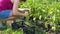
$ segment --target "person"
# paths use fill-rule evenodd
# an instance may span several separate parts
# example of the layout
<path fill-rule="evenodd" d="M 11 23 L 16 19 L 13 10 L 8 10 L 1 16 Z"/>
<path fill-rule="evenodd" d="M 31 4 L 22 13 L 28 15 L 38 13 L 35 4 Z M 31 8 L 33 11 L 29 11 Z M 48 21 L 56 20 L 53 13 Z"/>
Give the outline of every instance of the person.
<path fill-rule="evenodd" d="M 23 16 L 27 16 L 27 14 L 20 13 L 18 9 L 18 6 L 20 2 L 24 1 L 25 2 L 27 0 L 0 0 L 0 21 L 9 20 L 7 19 L 12 19 L 12 20 L 16 18 L 17 17 Z"/>

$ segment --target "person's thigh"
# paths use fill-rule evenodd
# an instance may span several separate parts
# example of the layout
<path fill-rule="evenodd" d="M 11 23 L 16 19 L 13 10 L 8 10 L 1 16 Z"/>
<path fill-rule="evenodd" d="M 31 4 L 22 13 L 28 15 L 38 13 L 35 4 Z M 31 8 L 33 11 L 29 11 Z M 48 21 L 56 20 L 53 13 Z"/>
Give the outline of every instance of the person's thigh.
<path fill-rule="evenodd" d="M 13 17 L 11 17 L 4 19 L 0 20 L 1 21 L 7 23 L 7 21 L 11 21 L 12 20 L 13 21 L 17 18 Z"/>
<path fill-rule="evenodd" d="M 15 20 L 17 18 L 15 17 L 10 17 L 6 19 L 7 21 L 10 20 Z"/>

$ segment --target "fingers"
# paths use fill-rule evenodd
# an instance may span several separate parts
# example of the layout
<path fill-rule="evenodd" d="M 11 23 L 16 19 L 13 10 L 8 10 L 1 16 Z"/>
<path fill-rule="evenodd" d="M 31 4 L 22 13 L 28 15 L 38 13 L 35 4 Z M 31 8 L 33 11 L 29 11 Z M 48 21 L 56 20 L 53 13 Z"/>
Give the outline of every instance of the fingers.
<path fill-rule="evenodd" d="M 20 14 L 25 17 L 29 15 L 25 13 L 24 14 Z"/>
<path fill-rule="evenodd" d="M 19 11 L 25 11 L 30 12 L 32 11 L 28 8 L 18 8 Z"/>
<path fill-rule="evenodd" d="M 31 12 L 31 10 L 27 8 L 25 8 L 24 11 Z"/>

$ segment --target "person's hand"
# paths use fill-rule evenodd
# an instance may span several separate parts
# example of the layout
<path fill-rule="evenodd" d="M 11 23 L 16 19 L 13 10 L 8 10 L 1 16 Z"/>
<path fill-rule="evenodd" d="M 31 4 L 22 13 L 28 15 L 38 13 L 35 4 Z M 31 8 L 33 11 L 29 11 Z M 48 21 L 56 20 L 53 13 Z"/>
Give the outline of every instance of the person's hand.
<path fill-rule="evenodd" d="M 31 10 L 27 8 L 24 8 L 24 11 L 29 12 L 31 12 Z"/>
<path fill-rule="evenodd" d="M 18 8 L 18 9 L 21 13 L 22 11 L 27 12 L 31 12 L 31 10 L 27 8 Z"/>
<path fill-rule="evenodd" d="M 27 14 L 22 14 L 22 16 L 26 17 L 27 16 L 29 15 Z"/>

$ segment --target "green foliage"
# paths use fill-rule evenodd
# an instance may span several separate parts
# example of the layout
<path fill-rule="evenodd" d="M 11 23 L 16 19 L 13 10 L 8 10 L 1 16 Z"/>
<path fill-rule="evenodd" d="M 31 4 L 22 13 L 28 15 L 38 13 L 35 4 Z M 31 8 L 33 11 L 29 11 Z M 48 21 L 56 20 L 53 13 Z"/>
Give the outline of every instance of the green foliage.
<path fill-rule="evenodd" d="M 8 30 L 4 30 L 0 32 L 0 34 L 23 34 L 23 30 L 22 29 L 20 30 L 13 30 L 10 28 L 6 29 Z"/>
<path fill-rule="evenodd" d="M 48 28 L 48 24 L 49 24 L 53 25 L 51 29 L 55 31 L 58 30 L 59 27 L 56 26 L 60 26 L 59 23 L 60 25 L 60 1 L 58 0 L 27 0 L 24 4 L 24 2 L 21 3 L 19 7 L 22 8 L 30 8 L 31 9 L 31 13 L 29 15 L 30 18 L 32 15 L 34 20 L 35 18 L 35 21 L 38 21 L 36 20 L 38 18 L 39 21 L 40 19 L 44 24 L 45 26 L 43 27 Z M 41 23 L 41 22 L 35 22 L 37 23 Z M 43 20 L 42 21 L 42 19 L 43 19 Z M 29 22 L 28 21 L 28 23 L 29 23 Z M 33 23 L 34 23 L 34 22 L 33 21 Z"/>
<path fill-rule="evenodd" d="M 31 26 L 35 26 L 35 34 L 47 34 L 47 30 L 49 32 L 51 29 L 52 31 L 51 32 L 53 31 L 57 33 L 59 30 L 60 32 L 60 1 L 58 0 L 28 0 L 25 2 L 23 2 L 19 4 L 19 8 L 30 8 L 31 9 L 31 13 L 28 14 L 30 15 L 26 17 L 26 21 L 24 23 L 30 26 L 31 28 Z M 12 32 L 14 31 L 8 30 L 7 33 L 19 34 L 17 33 L 21 34 L 20 33 L 19 31 Z M 27 28 L 28 30 L 32 30 L 28 27 Z M 6 32 L 5 30 L 4 33 Z M 25 24 L 25 26 L 26 26 L 26 25 Z M 30 32 L 30 34 L 31 34 L 31 33 Z M 51 34 L 52 33 L 50 33 L 50 34 Z"/>

